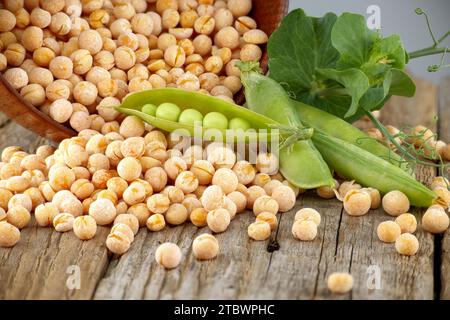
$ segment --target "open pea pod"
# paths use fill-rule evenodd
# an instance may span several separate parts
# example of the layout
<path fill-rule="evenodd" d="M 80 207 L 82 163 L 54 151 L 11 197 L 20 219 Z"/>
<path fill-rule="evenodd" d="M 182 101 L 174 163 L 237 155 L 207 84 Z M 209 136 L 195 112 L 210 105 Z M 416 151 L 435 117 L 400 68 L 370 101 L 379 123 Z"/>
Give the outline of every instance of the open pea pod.
<path fill-rule="evenodd" d="M 393 151 L 369 136 L 354 126 L 343 120 L 329 113 L 295 100 L 291 100 L 302 121 L 307 125 L 322 132 L 355 145 L 401 168 L 412 175 L 415 175 L 411 167 L 408 163 L 403 161 L 401 157 Z"/>
<path fill-rule="evenodd" d="M 409 199 L 411 205 L 422 207 L 427 207 L 432 205 L 437 196 L 436 194 L 417 181 L 409 174 L 398 167 L 355 145 L 315 130 L 312 140 L 328 164 L 338 172 L 343 175 L 354 180 L 363 185 L 369 186 L 377 189 L 383 194 L 393 190 L 398 190 L 404 193 Z"/>
<path fill-rule="evenodd" d="M 275 120 L 253 111 L 215 97 L 196 92 L 187 91 L 174 88 L 165 88 L 161 89 L 157 89 L 142 91 L 129 95 L 116 109 L 123 113 L 136 116 L 155 127 L 168 132 L 172 132 L 176 131 L 191 136 L 200 136 L 204 139 L 213 141 L 227 138 L 236 141 L 248 142 L 264 140 L 269 142 L 275 139 L 280 139 L 280 134 L 278 130 L 274 129 L 278 124 Z M 143 105 L 150 103 L 155 105 L 159 105 L 166 102 L 173 103 L 183 110 L 189 108 L 195 109 L 205 115 L 211 111 L 219 112 L 229 119 L 237 117 L 247 120 L 250 124 L 253 130 L 248 131 L 224 129 L 202 130 L 205 129 L 198 126 L 188 125 L 155 117 L 140 111 Z"/>
<path fill-rule="evenodd" d="M 298 127 L 303 128 L 303 125 L 295 112 L 288 96 L 284 89 L 275 81 L 254 70 L 259 66 L 253 63 L 242 63 L 238 65 L 241 70 L 241 79 L 245 89 L 245 94 L 248 108 L 264 115 L 288 127 Z M 334 186 L 335 182 L 328 166 L 311 140 L 304 140 L 295 142 L 289 146 L 284 147 L 280 149 L 280 170 L 284 177 L 289 180 L 292 184 L 304 189 L 310 189 L 322 186 Z"/>

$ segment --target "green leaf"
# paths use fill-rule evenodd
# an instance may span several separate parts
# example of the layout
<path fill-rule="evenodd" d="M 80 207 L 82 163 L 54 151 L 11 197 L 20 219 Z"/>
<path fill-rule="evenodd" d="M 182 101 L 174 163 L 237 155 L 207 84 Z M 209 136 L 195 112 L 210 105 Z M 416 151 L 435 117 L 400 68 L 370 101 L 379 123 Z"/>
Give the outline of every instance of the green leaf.
<path fill-rule="evenodd" d="M 371 85 L 375 85 L 379 84 L 383 82 L 383 79 L 387 71 L 388 71 L 392 68 L 389 65 L 385 64 L 366 64 L 361 67 L 362 71 L 369 77 Z"/>
<path fill-rule="evenodd" d="M 340 58 L 338 62 L 338 67 L 360 67 L 368 60 L 371 47 L 374 41 L 378 38 L 378 34 L 372 31 L 367 28 L 365 18 L 360 15 L 349 13 L 343 13 L 337 20 L 332 30 L 331 37 L 332 45 L 337 49 L 340 54 Z"/>
<path fill-rule="evenodd" d="M 347 95 L 330 95 L 326 97 L 319 98 L 321 97 L 312 96 L 308 94 L 303 94 L 305 95 L 298 96 L 296 100 L 303 102 L 307 104 L 323 110 L 327 112 L 338 116 L 343 119 L 348 110 L 348 107 L 351 103 L 351 97 Z M 349 121 L 355 120 L 351 117 L 345 120 Z"/>
<path fill-rule="evenodd" d="M 402 43 L 399 35 L 392 35 L 390 36 L 379 40 L 374 42 L 370 55 L 370 59 L 369 63 L 382 64 L 389 65 L 395 68 L 402 69 L 405 67 L 406 59 L 406 53 Z"/>
<path fill-rule="evenodd" d="M 369 111 L 376 110 L 382 107 L 389 97 L 389 92 L 392 81 L 392 74 L 390 70 L 386 74 L 384 80 L 380 85 L 370 88 L 366 93 L 360 100 L 360 104 L 362 108 Z"/>
<path fill-rule="evenodd" d="M 386 100 L 392 95 L 412 96 L 415 88 L 411 80 L 403 71 L 408 58 L 399 36 L 394 34 L 383 39 L 379 33 L 368 30 L 364 16 L 350 13 L 345 13 L 338 17 L 330 12 L 321 18 L 309 17 L 299 8 L 289 14 L 269 39 L 268 47 L 270 76 L 285 88 L 293 99 L 306 103 L 338 116 L 350 122 L 358 119 L 368 110 L 375 110 L 381 108 Z"/>
<path fill-rule="evenodd" d="M 317 70 L 320 75 L 326 77 L 335 81 L 339 83 L 347 89 L 347 94 L 351 95 L 351 103 L 350 107 L 345 114 L 344 117 L 347 118 L 354 115 L 357 111 L 359 106 L 359 102 L 361 98 L 366 92 L 369 88 L 369 80 L 367 76 L 361 70 L 354 68 L 350 68 L 343 71 L 332 69 L 319 69 Z"/>
<path fill-rule="evenodd" d="M 268 46 L 268 51 L 271 58 L 269 59 L 270 76 L 282 84 L 286 85 L 286 89 L 296 96 L 300 96 L 311 89 L 315 80 L 315 72 L 316 68 L 333 68 L 339 56 L 337 51 L 332 47 L 330 36 L 332 27 L 337 19 L 336 15 L 330 13 L 319 19 L 307 17 L 303 10 L 298 9 L 293 11 L 285 17 L 280 26 L 271 36 Z"/>
<path fill-rule="evenodd" d="M 392 82 L 390 88 L 389 94 L 394 95 L 409 97 L 414 96 L 416 89 L 415 84 L 408 74 L 402 70 L 396 69 L 392 69 Z"/>

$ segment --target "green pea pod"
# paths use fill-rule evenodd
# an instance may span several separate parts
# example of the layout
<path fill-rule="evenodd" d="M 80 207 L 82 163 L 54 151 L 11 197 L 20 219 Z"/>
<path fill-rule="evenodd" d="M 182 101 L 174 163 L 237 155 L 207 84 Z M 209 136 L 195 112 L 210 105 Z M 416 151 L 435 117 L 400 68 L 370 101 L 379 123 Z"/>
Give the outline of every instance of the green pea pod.
<path fill-rule="evenodd" d="M 245 95 L 248 108 L 264 115 L 288 127 L 304 127 L 294 110 L 284 89 L 278 83 L 254 70 L 259 65 L 252 63 L 235 63 L 241 70 L 241 79 L 245 89 Z M 324 186 L 334 186 L 334 180 L 330 171 L 325 161 L 315 147 L 311 140 L 298 141 L 286 147 L 280 149 L 280 170 L 285 178 L 298 187 L 305 189 L 309 189 Z"/>
<path fill-rule="evenodd" d="M 136 116 L 140 118 L 144 121 L 158 128 L 168 132 L 183 129 L 188 135 L 193 136 L 199 134 L 204 138 L 208 140 L 220 140 L 219 138 L 231 137 L 235 141 L 243 141 L 247 142 L 265 139 L 269 142 L 273 139 L 280 139 L 280 135 L 279 130 L 273 130 L 279 125 L 275 120 L 248 109 L 228 102 L 221 99 L 200 93 L 173 88 L 165 88 L 142 91 L 132 94 L 125 98 L 121 106 L 115 108 L 122 113 Z M 147 114 L 140 111 L 143 105 L 148 103 L 159 105 L 166 102 L 174 103 L 182 109 L 192 108 L 197 110 L 204 115 L 213 111 L 219 112 L 229 119 L 237 117 L 247 120 L 254 130 L 247 132 L 239 132 L 239 134 L 234 134 L 233 130 L 220 129 L 216 129 L 208 134 L 207 130 L 202 130 L 202 132 L 195 132 L 202 127 L 196 127 L 155 117 Z M 300 140 L 310 138 L 311 130 L 296 130 Z M 213 132 L 220 132 L 220 135 L 215 135 Z"/>
<path fill-rule="evenodd" d="M 434 200 L 437 198 L 436 194 L 417 181 L 407 173 L 400 168 L 355 145 L 323 133 L 316 130 L 312 138 L 315 145 L 329 165 L 340 173 L 347 177 L 355 180 L 363 185 L 370 186 L 379 190 L 383 194 L 393 190 L 398 190 L 402 192 L 409 198 L 411 205 L 422 207 L 427 207 L 433 204 Z"/>
<path fill-rule="evenodd" d="M 385 146 L 374 139 L 368 136 L 363 132 L 347 122 L 329 113 L 295 100 L 291 100 L 300 117 L 305 124 L 321 131 L 322 132 L 355 145 L 401 168 L 412 175 L 415 175 L 411 167 L 407 162 L 403 161 L 401 157 L 390 149 Z"/>

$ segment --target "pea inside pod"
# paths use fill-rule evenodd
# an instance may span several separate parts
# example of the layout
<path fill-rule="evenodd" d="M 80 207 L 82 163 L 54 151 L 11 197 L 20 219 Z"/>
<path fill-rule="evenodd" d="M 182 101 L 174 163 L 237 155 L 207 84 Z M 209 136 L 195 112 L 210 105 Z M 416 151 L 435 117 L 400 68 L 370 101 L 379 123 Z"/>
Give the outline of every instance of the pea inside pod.
<path fill-rule="evenodd" d="M 178 122 L 182 124 L 190 125 L 194 125 L 197 123 L 202 123 L 203 121 L 203 117 L 202 113 L 194 109 L 185 109 L 180 115 Z"/>
<path fill-rule="evenodd" d="M 216 136 L 207 130 L 202 130 L 202 138 L 209 140 L 217 140 L 224 139 L 231 136 L 234 141 L 241 141 L 246 142 L 262 140 L 270 141 L 281 138 L 279 131 L 275 129 L 279 124 L 275 121 L 263 115 L 250 110 L 217 98 L 200 93 L 173 88 L 164 88 L 144 91 L 131 94 L 124 100 L 121 106 L 116 107 L 117 110 L 126 114 L 137 116 L 146 122 L 158 128 L 168 132 L 172 132 L 176 131 L 182 133 L 180 129 L 187 135 L 193 136 L 198 134 L 197 129 L 193 124 L 196 119 L 200 120 L 200 114 L 203 118 L 203 128 L 212 128 L 221 134 Z M 236 119 L 234 118 L 242 119 L 241 123 L 246 123 L 252 130 L 241 130 L 233 132 L 235 128 L 228 130 L 228 119 Z M 300 128 L 296 133 L 296 139 L 309 139 L 312 130 Z M 150 104 L 158 106 L 154 115 L 142 112 L 142 105 Z M 164 107 L 162 111 L 169 111 L 170 115 L 158 111 L 162 104 Z M 174 105 L 182 112 L 178 114 L 173 106 L 167 107 L 169 105 Z M 240 129 L 247 128 L 243 125 Z"/>
<path fill-rule="evenodd" d="M 157 108 L 158 107 L 152 104 L 146 104 L 142 107 L 141 111 L 149 115 L 154 116 L 155 116 Z"/>

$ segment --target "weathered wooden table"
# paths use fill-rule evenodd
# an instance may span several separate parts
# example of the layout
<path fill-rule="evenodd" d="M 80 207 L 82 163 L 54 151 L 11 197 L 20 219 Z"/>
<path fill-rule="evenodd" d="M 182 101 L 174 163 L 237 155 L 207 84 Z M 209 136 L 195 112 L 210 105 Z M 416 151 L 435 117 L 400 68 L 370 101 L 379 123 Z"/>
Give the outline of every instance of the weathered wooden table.
<path fill-rule="evenodd" d="M 416 256 L 406 257 L 396 254 L 394 245 L 381 243 L 376 236 L 376 227 L 382 221 L 393 218 L 378 210 L 361 217 L 351 217 L 344 213 L 341 204 L 336 200 L 322 200 L 311 193 L 300 197 L 295 209 L 279 216 L 279 226 L 274 235 L 281 246 L 278 251 L 268 252 L 268 242 L 249 241 L 246 228 L 255 219 L 252 213 L 239 214 L 226 233 L 217 235 L 222 250 L 217 259 L 209 262 L 197 262 L 191 252 L 191 244 L 194 237 L 204 231 L 189 224 L 166 229 L 162 232 L 151 233 L 144 229 L 139 232 L 129 252 L 120 257 L 109 255 L 104 243 L 109 229 L 100 227 L 94 240 L 84 242 L 77 239 L 72 232 L 61 234 L 50 228 L 29 227 L 23 230 L 21 241 L 11 249 L 0 248 L 0 299 L 440 299 L 450 299 L 450 232 L 435 236 L 418 229 L 417 234 L 421 248 Z M 382 113 L 384 123 L 397 126 L 423 124 L 438 131 L 443 140 L 450 142 L 450 78 L 437 87 L 425 81 L 418 81 L 418 91 L 415 99 L 392 99 Z M 291 233 L 294 211 L 303 206 L 314 207 L 322 213 L 322 221 L 317 238 L 312 242 L 300 242 L 293 239 Z M 20 145 L 31 151 L 46 141 L 3 117 L 0 120 L 0 148 L 10 145 Z M 167 272 L 155 264 L 154 255 L 157 245 L 166 241 L 176 242 L 181 248 L 184 255 L 181 267 Z M 354 276 L 355 284 L 352 293 L 338 296 L 330 294 L 325 284 L 329 274 L 336 271 L 348 271 Z M 425 184 L 437 173 L 429 168 L 420 168 L 417 175 Z M 419 220 L 424 210 L 414 209 L 413 212 Z M 440 121 L 433 120 L 437 114 Z"/>

